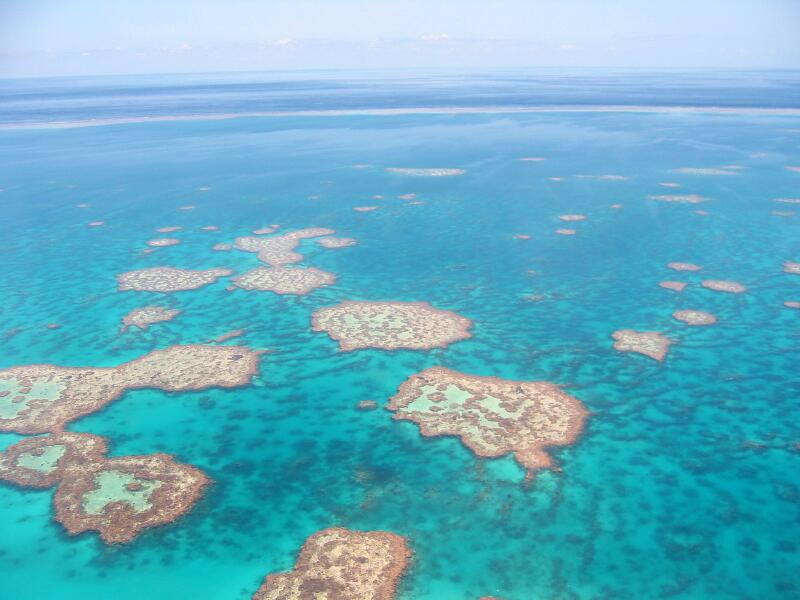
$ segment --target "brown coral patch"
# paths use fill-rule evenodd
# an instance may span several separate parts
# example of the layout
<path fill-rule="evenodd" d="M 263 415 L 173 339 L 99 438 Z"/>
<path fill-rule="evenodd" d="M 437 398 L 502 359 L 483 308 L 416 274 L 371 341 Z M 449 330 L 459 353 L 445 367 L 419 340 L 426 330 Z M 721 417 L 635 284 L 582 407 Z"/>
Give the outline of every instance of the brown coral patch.
<path fill-rule="evenodd" d="M 614 348 L 621 352 L 632 352 L 639 353 L 659 361 L 663 361 L 667 354 L 669 345 L 674 342 L 668 338 L 657 332 L 638 332 L 634 330 L 618 330 L 611 335 L 615 341 Z"/>
<path fill-rule="evenodd" d="M 119 291 L 133 290 L 138 291 L 171 292 L 190 290 L 196 289 L 215 282 L 218 278 L 232 275 L 233 271 L 226 268 L 217 268 L 205 270 L 191 270 L 168 267 L 156 267 L 132 271 L 117 275 Z"/>
<path fill-rule="evenodd" d="M 73 535 L 95 529 L 106 543 L 122 543 L 130 541 L 145 529 L 172 522 L 187 512 L 201 496 L 205 487 L 210 481 L 203 472 L 192 466 L 176 462 L 171 456 L 164 454 L 118 457 L 78 466 L 68 466 L 55 495 L 56 519 Z"/>
<path fill-rule="evenodd" d="M 704 325 L 710 325 L 716 323 L 717 319 L 713 314 L 696 310 L 681 310 L 679 311 L 673 312 L 672 316 L 676 319 L 681 321 L 689 325 L 697 326 Z"/>
<path fill-rule="evenodd" d="M 744 293 L 748 289 L 743 285 L 735 281 L 723 280 L 705 280 L 700 283 L 704 287 L 711 290 L 737 294 Z"/>
<path fill-rule="evenodd" d="M 252 600 L 305 600 L 313 598 L 322 598 L 346 600 L 392 600 L 401 577 L 407 568 L 411 552 L 404 537 L 384 531 L 355 531 L 337 527 L 323 530 L 312 535 L 305 541 L 292 571 L 269 575 L 254 595 Z"/>
<path fill-rule="evenodd" d="M 67 423 L 79 417 L 95 412 L 117 398 L 126 390 L 142 388 L 157 388 L 167 391 L 184 391 L 220 387 L 230 388 L 247 385 L 258 370 L 260 352 L 237 346 L 184 345 L 151 352 L 139 358 L 116 367 L 96 368 L 82 368 L 39 365 L 18 366 L 0 371 L 0 430 L 28 434 L 58 431 Z"/>
<path fill-rule="evenodd" d="M 317 310 L 313 315 L 312 327 L 314 331 L 326 332 L 333 340 L 338 341 L 342 352 L 363 348 L 379 348 L 388 350 L 403 349 L 428 349 L 445 347 L 454 342 L 469 338 L 472 321 L 451 311 L 437 309 L 425 302 L 382 302 L 353 301 L 342 303 L 336 306 Z"/>
<path fill-rule="evenodd" d="M 416 422 L 423 436 L 455 435 L 478 456 L 497 457 L 512 453 L 519 464 L 527 470 L 530 477 L 536 469 L 553 467 L 553 462 L 545 448 L 573 444 L 582 430 L 588 413 L 580 401 L 564 392 L 553 383 L 536 381 L 514 381 L 466 374 L 441 367 L 434 367 L 413 375 L 400 386 L 397 394 L 390 399 L 387 409 L 395 412 L 394 419 Z"/>

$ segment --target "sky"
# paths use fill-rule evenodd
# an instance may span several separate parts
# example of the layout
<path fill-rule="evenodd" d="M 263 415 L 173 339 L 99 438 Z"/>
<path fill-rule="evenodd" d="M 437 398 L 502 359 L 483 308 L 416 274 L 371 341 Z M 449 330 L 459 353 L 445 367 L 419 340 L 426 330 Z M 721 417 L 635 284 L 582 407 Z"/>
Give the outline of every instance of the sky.
<path fill-rule="evenodd" d="M 0 0 L 0 77 L 263 70 L 397 68 L 530 68 L 547 66 L 665 68 L 800 68 L 800 0 L 243 0 Z"/>

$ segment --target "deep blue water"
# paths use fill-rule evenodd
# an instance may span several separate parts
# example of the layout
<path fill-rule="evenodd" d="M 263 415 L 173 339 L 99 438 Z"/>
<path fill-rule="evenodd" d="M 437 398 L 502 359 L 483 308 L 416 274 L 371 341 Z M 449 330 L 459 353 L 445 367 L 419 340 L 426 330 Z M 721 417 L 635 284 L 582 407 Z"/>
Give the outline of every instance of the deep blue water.
<path fill-rule="evenodd" d="M 460 107 L 476 109 L 488 107 L 520 108 L 548 106 L 658 105 L 662 106 L 800 108 L 800 72 L 785 70 L 761 71 L 665 71 L 653 72 L 634 70 L 601 71 L 590 69 L 539 69 L 532 72 L 458 73 L 434 73 L 403 71 L 342 72 L 333 71 L 168 75 L 0 80 L 0 125 L 101 119 L 232 114 L 284 111 L 393 109 Z"/>
<path fill-rule="evenodd" d="M 94 533 L 70 538 L 52 518 L 52 491 L 0 486 L 0 599 L 249 599 L 265 574 L 290 568 L 305 537 L 328 526 L 389 530 L 407 536 L 416 555 L 398 593 L 403 600 L 466 600 L 492 594 L 507 600 L 625 598 L 791 599 L 800 597 L 800 311 L 783 307 L 783 301 L 800 301 L 800 276 L 782 272 L 783 261 L 800 261 L 799 208 L 773 199 L 800 197 L 800 174 L 783 168 L 800 165 L 800 116 L 579 112 L 575 113 L 297 116 L 123 124 L 67 129 L 0 130 L 0 232 L 4 241 L 0 273 L 0 368 L 21 364 L 114 365 L 171 344 L 200 342 L 234 329 L 247 330 L 236 342 L 277 351 L 262 358 L 261 374 L 249 388 L 176 394 L 137 390 L 68 428 L 107 436 L 113 455 L 167 452 L 208 472 L 215 484 L 195 509 L 172 525 L 148 531 L 129 545 L 106 547 Z M 220 88 L 199 76 L 3 83 L 3 123 L 258 110 L 385 106 L 388 101 L 428 107 L 466 98 L 512 98 L 533 105 L 530 77 L 476 83 L 445 77 L 427 83 L 436 93 L 420 98 L 419 83 L 287 77 L 273 85 L 238 75 Z M 409 375 L 436 364 L 479 375 L 558 382 L 593 413 L 578 444 L 552 452 L 562 470 L 541 472 L 530 486 L 513 458 L 479 459 L 455 438 L 423 438 L 414 424 L 393 421 L 389 412 L 356 410 L 359 399 L 386 400 Z M 229 267 L 239 273 L 259 265 L 254 254 L 211 252 L 211 246 L 273 222 L 288 230 L 320 225 L 359 240 L 358 246 L 331 251 L 303 242 L 304 263 L 337 273 L 337 284 L 300 297 L 226 289 L 228 281 L 172 295 L 116 291 L 115 274 L 146 266 Z M 473 338 L 432 352 L 338 351 L 336 343 L 309 328 L 312 310 L 353 299 L 426 301 L 474 320 Z M 582 96 L 633 102 L 798 107 L 798 87 L 786 73 L 716 74 L 692 87 L 688 78 L 659 73 L 644 90 L 606 75 L 589 84 L 556 78 L 540 94 L 569 105 Z M 676 341 L 664 363 L 612 350 L 611 332 L 624 328 L 664 332 Z M 183 309 L 182 316 L 143 332 L 119 333 L 120 318 L 133 308 L 154 303 Z M 409 178 L 384 171 L 388 167 L 457 167 L 468 171 L 458 178 Z M 156 227 L 180 226 L 181 245 L 142 254 Z M 713 312 L 720 322 L 710 327 L 687 327 L 670 316 L 684 307 Z M 749 287 L 741 296 L 708 291 L 698 284 L 705 278 L 737 280 Z M 660 203 L 647 197 L 662 193 L 706 195 L 703 205 Z M 687 175 L 674 168 L 743 166 L 731 176 Z M 586 214 L 571 237 L 554 234 L 566 212 Z M 671 260 L 702 264 L 699 273 L 677 273 L 665 267 Z M 691 283 L 681 295 L 658 287 L 665 278 Z M 627 176 L 619 181 L 575 177 L 607 174 Z M 351 210 L 363 204 L 380 206 L 369 214 Z M 415 192 L 422 206 L 397 198 Z M 21 438 L 3 433 L 2 447 Z"/>

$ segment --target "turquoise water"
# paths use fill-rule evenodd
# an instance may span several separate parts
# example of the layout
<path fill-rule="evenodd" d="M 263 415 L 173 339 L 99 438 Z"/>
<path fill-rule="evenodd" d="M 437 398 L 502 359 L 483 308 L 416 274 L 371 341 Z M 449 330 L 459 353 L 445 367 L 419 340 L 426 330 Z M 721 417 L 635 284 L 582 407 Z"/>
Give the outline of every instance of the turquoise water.
<path fill-rule="evenodd" d="M 228 343 L 275 350 L 264 356 L 252 387 L 185 393 L 132 390 L 103 410 L 68 427 L 108 437 L 112 456 L 166 452 L 205 471 L 215 482 L 194 510 L 170 526 L 151 529 L 129 544 L 107 547 L 92 533 L 70 538 L 52 518 L 52 491 L 0 487 L 0 598 L 248 599 L 268 572 L 290 569 L 305 537 L 327 526 L 389 530 L 407 536 L 416 555 L 398 593 L 401 599 L 468 599 L 491 594 L 508 600 L 618 598 L 799 598 L 800 554 L 800 382 L 800 312 L 781 305 L 800 298 L 800 276 L 782 273 L 783 260 L 800 261 L 800 214 L 781 218 L 770 211 L 794 209 L 772 199 L 800 196 L 800 175 L 783 167 L 800 164 L 800 118 L 774 116 L 586 113 L 285 117 L 127 124 L 85 128 L 0 131 L 0 227 L 5 245 L 0 270 L 0 367 L 47 362 L 65 366 L 111 366 L 173 344 L 202 342 L 239 328 L 247 334 Z M 409 375 L 436 364 L 480 375 L 556 382 L 582 401 L 593 414 L 579 443 L 553 452 L 561 472 L 541 471 L 531 484 L 511 457 L 489 460 L 476 457 L 455 438 L 422 438 L 414 424 L 394 421 L 386 410 L 359 411 L 360 399 L 386 400 Z M 211 252 L 211 246 L 272 223 L 286 230 L 319 225 L 360 240 L 357 246 L 332 251 L 303 240 L 304 263 L 337 274 L 338 282 L 301 298 L 233 289 L 226 278 L 199 290 L 167 294 L 116 291 L 116 273 L 160 265 L 190 268 L 229 267 L 239 274 L 260 264 L 251 252 Z M 311 313 L 317 308 L 357 299 L 430 302 L 473 319 L 473 338 L 430 352 L 361 350 L 342 354 L 326 335 L 310 331 Z M 662 332 L 676 341 L 664 363 L 612 350 L 611 332 L 626 328 Z M 120 334 L 121 318 L 133 308 L 153 303 L 184 311 L 171 321 Z M 385 167 L 454 167 L 468 170 L 460 177 L 415 178 L 386 173 Z M 142 254 L 146 242 L 164 226 L 182 226 L 180 245 Z M 688 327 L 670 316 L 677 309 L 708 310 L 720 319 L 711 327 Z M 712 199 L 700 206 L 654 202 L 648 194 L 697 193 Z M 700 288 L 703 278 L 737 280 L 750 289 L 739 296 Z M 671 169 L 733 165 L 745 167 L 733 176 L 684 175 Z M 664 266 L 671 261 L 695 262 L 705 268 L 697 273 L 675 273 Z M 657 287 L 665 278 L 690 282 L 682 295 Z M 584 213 L 588 220 L 564 225 L 557 216 Z M 576 177 L 580 175 L 628 175 L 620 182 Z M 564 226 L 578 230 L 574 237 L 554 234 Z M 397 198 L 415 192 L 423 206 Z M 2 433 L 4 447 L 22 438 Z M 351 210 L 363 205 L 379 205 L 372 213 Z M 679 182 L 675 191 L 658 182 Z"/>

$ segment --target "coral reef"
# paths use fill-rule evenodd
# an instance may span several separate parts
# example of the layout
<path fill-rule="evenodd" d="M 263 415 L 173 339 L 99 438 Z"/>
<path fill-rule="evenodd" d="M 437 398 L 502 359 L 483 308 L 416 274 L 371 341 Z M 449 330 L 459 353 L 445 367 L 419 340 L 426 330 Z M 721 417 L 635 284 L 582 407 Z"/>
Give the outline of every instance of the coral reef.
<path fill-rule="evenodd" d="M 588 414 L 580 401 L 564 392 L 552 383 L 536 381 L 516 381 L 465 374 L 442 367 L 434 367 L 413 375 L 400 386 L 397 394 L 390 399 L 387 408 L 395 413 L 394 419 L 416 422 L 423 436 L 455 435 L 478 456 L 497 457 L 512 453 L 519 464 L 527 470 L 530 477 L 535 470 L 552 467 L 552 459 L 544 450 L 549 447 L 572 444 L 581 432 Z"/>
<path fill-rule="evenodd" d="M 703 268 L 700 266 L 692 263 L 678 262 L 671 262 L 667 264 L 667 267 L 676 271 L 688 271 L 692 272 L 701 270 Z"/>
<path fill-rule="evenodd" d="M 180 240 L 175 238 L 160 238 L 147 241 L 146 244 L 152 247 L 166 247 L 175 245 L 180 244 Z"/>
<path fill-rule="evenodd" d="M 191 270 L 168 267 L 156 267 L 146 269 L 130 271 L 117 276 L 119 291 L 133 290 L 138 291 L 172 292 L 196 289 L 215 282 L 218 278 L 232 275 L 233 271 L 226 268 L 217 268 L 205 270 Z"/>
<path fill-rule="evenodd" d="M 427 177 L 437 177 L 462 175 L 466 173 L 466 170 L 455 168 L 387 168 L 386 171 L 391 173 L 408 176 Z"/>
<path fill-rule="evenodd" d="M 787 273 L 794 274 L 800 274 L 800 262 L 785 261 L 783 264 L 783 271 Z"/>
<path fill-rule="evenodd" d="M 663 281 L 659 283 L 660 287 L 678 292 L 682 292 L 683 290 L 688 284 L 684 282 L 672 281 Z"/>
<path fill-rule="evenodd" d="M 736 294 L 745 292 L 748 289 L 743 285 L 735 281 L 719 280 L 703 280 L 700 284 L 704 287 L 711 290 L 732 293 L 736 293 Z"/>
<path fill-rule="evenodd" d="M 658 201 L 676 203 L 681 203 L 696 204 L 704 202 L 708 200 L 708 198 L 697 194 L 690 194 L 686 195 L 652 195 L 648 196 L 649 199 Z"/>
<path fill-rule="evenodd" d="M 615 341 L 614 348 L 621 352 L 634 352 L 639 353 L 659 361 L 663 361 L 667 354 L 669 345 L 674 342 L 668 338 L 657 332 L 638 332 L 634 330 L 618 330 L 611 335 Z"/>
<path fill-rule="evenodd" d="M 333 235 L 335 231 L 324 228 L 307 228 L 277 236 L 264 238 L 247 236 L 236 238 L 234 242 L 234 247 L 243 251 L 257 253 L 259 260 L 274 267 L 278 267 L 298 262 L 303 259 L 303 255 L 294 251 L 299 244 L 299 240 Z"/>
<path fill-rule="evenodd" d="M 270 291 L 280 294 L 291 294 L 304 295 L 322 286 L 333 285 L 336 281 L 336 275 L 316 268 L 270 267 L 258 267 L 234 279 L 233 283 L 242 289 L 251 290 Z"/>
<path fill-rule="evenodd" d="M 147 329 L 150 325 L 157 323 L 171 320 L 180 314 L 182 311 L 174 309 L 169 309 L 158 306 L 146 306 L 133 310 L 123 317 L 122 321 L 123 325 L 121 331 L 125 331 L 131 327 L 136 327 L 143 330 Z"/>
<path fill-rule="evenodd" d="M 694 310 L 681 310 L 679 311 L 673 312 L 672 316 L 676 319 L 690 325 L 710 325 L 716 323 L 717 319 L 713 314 L 702 311 Z"/>
<path fill-rule="evenodd" d="M 586 216 L 581 214 L 567 214 L 565 215 L 560 215 L 558 218 L 563 221 L 568 222 L 581 221 L 586 219 Z"/>
<path fill-rule="evenodd" d="M 399 580 L 407 568 L 411 554 L 405 538 L 392 533 L 381 531 L 355 531 L 337 527 L 323 530 L 312 535 L 305 541 L 292 571 L 268 575 L 263 584 L 253 596 L 253 600 L 304 600 L 314 598 L 336 600 L 393 600 Z"/>
<path fill-rule="evenodd" d="M 74 466 L 67 466 L 55 494 L 56 518 L 72 535 L 95 529 L 107 544 L 130 542 L 144 529 L 172 522 L 187 512 L 201 496 L 205 487 L 210 481 L 203 472 L 192 466 L 176 462 L 171 456 L 164 454 L 116 457 Z"/>
<path fill-rule="evenodd" d="M 139 358 L 116 367 L 92 368 L 63 367 L 51 365 L 38 365 L 18 366 L 0 371 L 0 430 L 28 434 L 58 431 L 67 423 L 81 416 L 95 412 L 117 398 L 126 390 L 141 388 L 157 388 L 167 391 L 181 391 L 196 390 L 212 387 L 236 387 L 248 384 L 257 372 L 260 352 L 237 346 L 184 345 L 151 352 Z"/>
<path fill-rule="evenodd" d="M 325 248 L 334 249 L 342 248 L 355 245 L 359 242 L 353 238 L 340 238 L 331 236 L 327 236 L 318 239 L 316 243 Z"/>
<path fill-rule="evenodd" d="M 339 342 L 340 350 L 347 351 L 363 348 L 400 349 L 427 349 L 445 347 L 451 343 L 470 337 L 471 320 L 450 311 L 437 309 L 425 302 L 384 302 L 350 301 L 331 307 L 317 310 L 313 315 L 312 327 L 314 331 L 324 331 L 334 340 Z"/>

